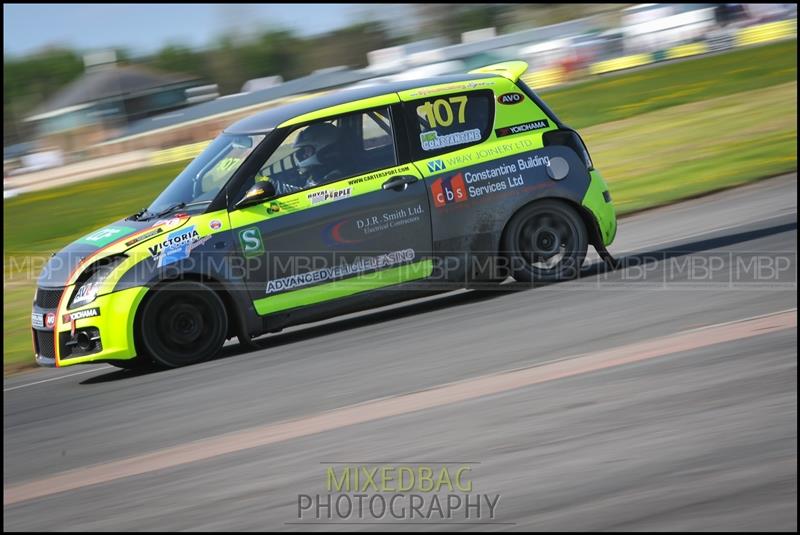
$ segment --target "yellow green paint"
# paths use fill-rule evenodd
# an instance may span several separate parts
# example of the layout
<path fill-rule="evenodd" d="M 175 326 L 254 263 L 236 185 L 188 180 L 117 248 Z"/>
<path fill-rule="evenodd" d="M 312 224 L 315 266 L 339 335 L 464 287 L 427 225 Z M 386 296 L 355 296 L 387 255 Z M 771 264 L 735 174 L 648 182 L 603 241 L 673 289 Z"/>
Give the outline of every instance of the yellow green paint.
<path fill-rule="evenodd" d="M 400 102 L 396 93 L 389 93 L 387 94 L 354 101 L 326 108 L 297 116 L 281 124 L 280 127 L 288 127 L 308 122 L 358 111 L 374 107 L 387 106 Z"/>
<path fill-rule="evenodd" d="M 431 275 L 433 268 L 432 260 L 428 259 L 418 262 L 332 282 L 267 297 L 254 301 L 254 305 L 258 314 L 265 315 L 352 295 L 363 292 L 387 287 L 405 282 L 421 279 Z"/>
<path fill-rule="evenodd" d="M 594 170 L 590 172 L 590 182 L 589 187 L 582 201 L 582 205 L 588 209 L 594 214 L 601 232 L 602 241 L 605 246 L 610 245 L 614 240 L 617 228 L 617 222 L 615 210 L 613 202 L 606 202 L 603 193 L 609 189 L 607 184 L 599 171 Z"/>
<path fill-rule="evenodd" d="M 65 366 L 101 360 L 121 360 L 130 359 L 136 356 L 134 340 L 134 325 L 135 315 L 140 303 L 148 291 L 147 287 L 137 287 L 123 290 L 99 297 L 91 304 L 71 312 L 92 308 L 99 308 L 100 316 L 76 320 L 76 328 L 93 326 L 99 328 L 103 350 L 99 353 L 75 358 L 59 359 L 59 366 Z M 69 332 L 72 324 L 64 324 L 58 323 L 56 332 Z M 58 312 L 58 322 L 66 311 L 65 304 Z"/>
<path fill-rule="evenodd" d="M 484 67 L 470 71 L 468 72 L 471 74 L 493 74 L 501 76 L 515 83 L 528 68 L 528 63 L 521 61 L 510 61 Z"/>

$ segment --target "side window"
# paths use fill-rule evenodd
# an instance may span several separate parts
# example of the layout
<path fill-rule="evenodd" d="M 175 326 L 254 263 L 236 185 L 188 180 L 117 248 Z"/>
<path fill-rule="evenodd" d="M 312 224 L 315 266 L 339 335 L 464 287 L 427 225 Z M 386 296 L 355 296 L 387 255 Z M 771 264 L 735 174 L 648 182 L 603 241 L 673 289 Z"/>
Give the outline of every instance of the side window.
<path fill-rule="evenodd" d="M 379 111 L 364 113 L 362 117 L 363 147 L 365 151 L 380 149 L 384 149 L 393 145 L 393 138 L 390 121 L 387 115 L 381 113 Z"/>
<path fill-rule="evenodd" d="M 491 91 L 477 91 L 466 93 L 437 96 L 409 102 L 407 108 L 411 125 L 411 143 L 420 158 L 424 158 L 459 149 L 482 142 L 490 136 L 493 119 L 493 100 Z"/>
<path fill-rule="evenodd" d="M 391 120 L 388 108 L 381 108 L 341 116 L 311 123 L 291 131 L 262 167 L 257 180 L 273 180 L 279 196 L 396 165 L 396 159 Z"/>
<path fill-rule="evenodd" d="M 291 132 L 280 145 L 272 154 L 262 168 L 262 173 L 268 176 L 274 176 L 292 171 L 295 167 L 295 162 L 293 157 L 294 147 L 298 136 L 302 129 L 298 129 Z"/>

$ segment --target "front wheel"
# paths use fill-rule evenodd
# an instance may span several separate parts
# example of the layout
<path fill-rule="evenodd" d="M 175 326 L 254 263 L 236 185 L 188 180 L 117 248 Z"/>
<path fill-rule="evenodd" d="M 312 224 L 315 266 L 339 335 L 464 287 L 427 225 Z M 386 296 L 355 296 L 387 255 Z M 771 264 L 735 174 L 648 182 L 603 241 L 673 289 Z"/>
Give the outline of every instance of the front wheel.
<path fill-rule="evenodd" d="M 511 274 L 517 281 L 534 282 L 552 282 L 577 278 L 588 248 L 587 232 L 581 217 L 569 206 L 556 200 L 547 200 L 534 203 L 524 208 L 512 217 L 503 239 L 503 251 L 508 261 Z"/>
<path fill-rule="evenodd" d="M 182 281 L 165 284 L 157 288 L 144 305 L 140 316 L 138 338 L 144 354 L 165 367 L 174 368 L 202 362 L 213 358 L 220 350 L 225 341 L 228 329 L 228 318 L 223 302 L 215 292 L 202 283 L 190 281 Z"/>

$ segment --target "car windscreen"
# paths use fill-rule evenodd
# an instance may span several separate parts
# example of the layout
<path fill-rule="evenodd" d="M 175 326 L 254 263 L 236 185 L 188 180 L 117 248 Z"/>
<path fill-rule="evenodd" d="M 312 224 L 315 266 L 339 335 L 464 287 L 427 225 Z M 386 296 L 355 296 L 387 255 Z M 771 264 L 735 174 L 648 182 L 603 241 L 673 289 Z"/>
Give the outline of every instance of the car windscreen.
<path fill-rule="evenodd" d="M 201 206 L 207 206 L 216 196 L 236 171 L 264 138 L 264 134 L 247 135 L 239 134 L 222 134 L 209 144 L 207 148 L 180 173 L 146 210 L 151 214 L 158 214 L 178 204 Z"/>

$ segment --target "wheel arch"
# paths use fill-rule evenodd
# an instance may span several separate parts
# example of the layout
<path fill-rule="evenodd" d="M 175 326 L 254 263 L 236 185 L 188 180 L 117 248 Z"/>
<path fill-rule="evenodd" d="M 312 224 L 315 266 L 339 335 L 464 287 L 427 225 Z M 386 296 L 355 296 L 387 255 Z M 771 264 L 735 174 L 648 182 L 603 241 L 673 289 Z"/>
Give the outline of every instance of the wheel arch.
<path fill-rule="evenodd" d="M 498 254 L 502 254 L 501 248 L 505 240 L 510 223 L 517 214 L 522 211 L 533 205 L 547 201 L 552 202 L 560 202 L 575 211 L 581 219 L 587 231 L 589 244 L 596 248 L 603 247 L 602 236 L 597 222 L 593 214 L 586 208 L 569 197 L 563 196 L 548 196 L 534 199 L 519 206 L 509 215 L 505 222 L 497 244 Z"/>
<path fill-rule="evenodd" d="M 141 313 L 145 305 L 158 289 L 172 283 L 187 281 L 199 282 L 207 286 L 220 297 L 223 303 L 228 320 L 228 331 L 226 335 L 226 339 L 238 336 L 246 329 L 246 320 L 242 311 L 229 291 L 222 282 L 215 278 L 204 274 L 193 272 L 186 272 L 177 277 L 159 279 L 148 284 L 149 290 L 139 304 L 136 310 L 133 324 L 134 332 L 134 344 L 137 355 L 141 354 L 139 348 L 139 344 Z"/>

